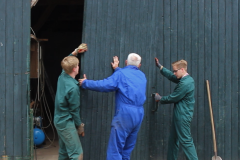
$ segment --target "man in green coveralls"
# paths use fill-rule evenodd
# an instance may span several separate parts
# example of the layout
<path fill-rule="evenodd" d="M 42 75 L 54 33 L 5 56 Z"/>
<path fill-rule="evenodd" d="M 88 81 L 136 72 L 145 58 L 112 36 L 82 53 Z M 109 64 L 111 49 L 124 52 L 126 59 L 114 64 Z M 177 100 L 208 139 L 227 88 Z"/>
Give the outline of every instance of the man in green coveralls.
<path fill-rule="evenodd" d="M 87 51 L 87 44 L 81 44 L 78 48 L 73 51 L 69 56 L 64 58 L 61 63 L 63 70 L 61 74 L 58 79 L 57 87 L 57 91 L 55 99 L 55 105 L 54 122 L 59 138 L 59 160 L 64 160 L 68 159 L 75 160 L 83 160 L 83 152 L 81 144 L 79 137 L 80 135 L 84 134 L 84 125 L 80 119 L 80 90 L 79 85 L 77 80 L 75 80 L 75 76 L 79 73 L 79 61 L 76 57 L 78 53 L 82 53 Z"/>
<path fill-rule="evenodd" d="M 155 95 L 155 100 L 160 102 L 161 104 L 165 104 L 174 103 L 173 116 L 171 132 L 169 138 L 168 147 L 167 160 L 177 160 L 178 152 L 179 148 L 179 144 L 181 145 L 186 156 L 188 160 L 198 160 L 197 155 L 190 129 L 191 123 L 193 116 L 195 100 L 194 97 L 194 91 L 195 87 L 193 78 L 187 73 L 187 62 L 184 60 L 180 60 L 172 63 L 172 67 L 173 71 L 172 72 L 164 67 L 160 64 L 157 58 L 155 59 L 156 66 L 160 68 L 160 73 L 171 81 L 177 84 L 174 90 L 170 95 L 166 96 L 160 96 L 157 92 Z"/>

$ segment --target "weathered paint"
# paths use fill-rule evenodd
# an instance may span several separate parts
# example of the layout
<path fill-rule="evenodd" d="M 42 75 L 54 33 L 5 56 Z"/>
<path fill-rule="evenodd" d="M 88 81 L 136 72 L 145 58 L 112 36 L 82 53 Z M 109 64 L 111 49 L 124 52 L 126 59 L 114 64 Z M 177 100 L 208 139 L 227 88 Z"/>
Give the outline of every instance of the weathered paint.
<path fill-rule="evenodd" d="M 30 150 L 30 142 L 29 144 L 30 131 L 28 119 L 29 97 L 28 84 L 29 86 L 29 75 L 24 73 L 29 72 L 29 56 L 30 48 L 29 44 L 30 38 L 30 0 L 1 0 L 0 3 L 0 66 L 0 114 L 0 158 L 4 155 L 10 159 L 26 159 L 27 156 L 29 160 Z"/>
<path fill-rule="evenodd" d="M 211 127 L 209 110 L 205 80 L 209 80 L 211 89 L 213 110 L 216 132 L 218 155 L 227 160 L 235 160 L 240 158 L 239 127 L 239 98 L 240 100 L 239 87 L 240 83 L 239 78 L 240 59 L 238 46 L 239 44 L 239 4 L 238 0 L 201 0 L 197 1 L 185 0 L 173 0 L 169 1 L 161 0 L 134 0 L 128 1 L 96 0 L 85 0 L 85 11 L 83 37 L 83 42 L 87 43 L 89 47 L 88 52 L 82 56 L 81 70 L 81 74 L 85 73 L 89 79 L 102 79 L 111 75 L 113 71 L 110 64 L 113 56 L 117 55 L 120 59 L 120 67 L 124 67 L 124 62 L 129 52 L 134 52 L 139 53 L 142 57 L 142 64 L 141 69 L 146 75 L 148 80 L 147 89 L 147 99 L 144 106 L 145 110 L 145 117 L 138 138 L 137 144 L 132 154 L 132 160 L 142 160 L 153 159 L 159 160 L 166 159 L 168 136 L 170 132 L 172 109 L 172 105 L 159 105 L 158 111 L 154 113 L 150 112 L 154 106 L 150 93 L 158 92 L 163 95 L 170 94 L 173 90 L 175 85 L 161 76 L 154 64 L 154 57 L 158 57 L 163 65 L 168 68 L 171 68 L 171 62 L 181 59 L 186 59 L 189 65 L 188 71 L 195 80 L 196 87 L 195 96 L 196 101 L 194 118 L 192 124 L 192 133 L 198 154 L 200 160 L 209 159 L 213 156 L 213 151 Z M 91 160 L 97 159 L 102 160 L 106 158 L 106 151 L 111 123 L 114 110 L 114 93 L 99 93 L 82 90 L 81 107 L 82 120 L 86 123 L 86 136 L 82 139 L 84 152 L 84 158 Z M 179 160 L 185 160 L 181 149 L 179 155 Z"/>

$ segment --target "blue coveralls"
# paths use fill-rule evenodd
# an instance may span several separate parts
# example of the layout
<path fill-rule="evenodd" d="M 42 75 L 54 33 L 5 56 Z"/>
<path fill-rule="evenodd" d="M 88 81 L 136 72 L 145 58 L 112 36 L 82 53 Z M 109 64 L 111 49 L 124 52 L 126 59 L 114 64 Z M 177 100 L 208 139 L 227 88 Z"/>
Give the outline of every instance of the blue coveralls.
<path fill-rule="evenodd" d="M 146 83 L 147 81 L 144 73 L 135 66 L 129 65 L 124 68 L 116 68 L 114 73 L 109 77 L 103 80 L 94 81 L 92 80 L 85 80 L 82 84 L 82 88 L 102 92 L 107 92 L 116 91 L 115 96 L 115 114 L 111 126 L 111 131 L 108 145 L 107 154 L 107 160 L 129 160 L 131 152 L 135 145 L 137 137 L 138 132 L 140 128 L 143 118 L 144 114 L 144 110 L 143 105 L 146 99 L 145 93 L 146 89 Z"/>
<path fill-rule="evenodd" d="M 78 160 L 79 157 L 83 152 L 81 144 L 78 133 L 77 132 L 76 127 L 80 126 L 81 122 L 80 117 L 80 92 L 79 83 L 64 71 L 62 71 L 62 72 L 58 79 L 56 96 L 55 98 L 55 102 L 54 125 L 55 125 L 59 138 L 59 160 L 64 160 L 69 159 L 74 160 Z"/>

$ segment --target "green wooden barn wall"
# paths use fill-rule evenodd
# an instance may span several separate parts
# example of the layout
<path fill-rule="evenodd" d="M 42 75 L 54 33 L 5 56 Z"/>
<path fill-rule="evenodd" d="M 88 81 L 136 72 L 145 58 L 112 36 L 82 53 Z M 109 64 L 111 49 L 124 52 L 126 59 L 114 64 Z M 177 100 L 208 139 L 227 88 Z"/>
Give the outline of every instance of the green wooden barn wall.
<path fill-rule="evenodd" d="M 10 159 L 17 158 L 27 158 L 29 155 L 29 138 L 27 113 L 28 103 L 28 87 L 29 55 L 30 49 L 29 45 L 30 41 L 30 0 L 0 0 L 0 160 L 3 155 L 7 155 Z"/>
<path fill-rule="evenodd" d="M 168 138 L 170 130 L 173 105 L 159 105 L 159 109 L 155 114 L 150 111 L 155 106 L 150 95 L 154 92 L 158 92 L 162 95 L 169 95 L 173 90 L 175 85 L 171 83 L 160 75 L 154 64 L 154 57 L 158 57 L 161 63 L 167 68 L 171 68 L 171 62 L 181 59 L 186 59 L 189 65 L 188 70 L 189 74 L 194 78 L 196 87 L 195 94 L 196 103 L 194 117 L 192 123 L 192 134 L 199 158 L 201 160 L 211 159 L 213 152 L 212 138 L 207 94 L 205 80 L 209 80 L 212 94 L 212 102 L 216 131 L 218 154 L 225 160 L 235 160 L 240 159 L 239 152 L 239 105 L 239 76 L 240 60 L 238 44 L 239 44 L 239 0 L 233 0 L 130 0 L 123 1 L 103 0 L 85 0 L 85 7 L 84 25 L 83 36 L 83 41 L 87 43 L 89 47 L 89 51 L 82 56 L 81 75 L 85 73 L 89 79 L 99 80 L 109 76 L 113 73 L 110 63 L 115 55 L 119 56 L 120 60 L 120 67 L 124 67 L 124 62 L 129 52 L 136 52 L 142 56 L 142 64 L 141 69 L 146 75 L 148 81 L 147 86 L 147 99 L 144 106 L 145 110 L 145 116 L 138 137 L 137 144 L 132 154 L 132 160 L 165 160 L 167 154 Z M 84 159 L 91 160 L 104 160 L 106 156 L 106 152 L 110 129 L 111 121 L 114 110 L 114 93 L 100 93 L 82 90 L 81 104 L 81 114 L 82 120 L 86 125 L 86 136 L 81 139 L 84 147 Z M 184 160 L 183 151 L 179 152 L 179 160 Z"/>
<path fill-rule="evenodd" d="M 192 124 L 192 133 L 200 160 L 209 159 L 213 155 L 211 130 L 205 79 L 209 79 L 212 93 L 212 101 L 217 137 L 218 154 L 225 160 L 232 160 L 239 159 L 239 97 L 239 51 L 238 47 L 239 41 L 239 5 L 238 0 L 201 0 L 197 1 L 185 0 L 174 0 L 170 1 L 158 0 L 122 1 L 100 0 L 96 1 L 89 0 L 85 2 L 85 21 L 83 35 L 83 41 L 89 44 L 89 50 L 82 58 L 81 74 L 86 73 L 89 79 L 102 79 L 112 74 L 111 64 L 112 56 L 117 55 L 120 59 L 120 66 L 124 67 L 124 62 L 129 52 L 137 52 L 143 57 L 141 70 L 146 74 L 148 81 L 147 99 L 145 105 L 145 117 L 138 138 L 137 144 L 132 154 L 132 159 L 137 160 L 160 159 L 166 159 L 167 147 L 167 140 L 171 123 L 172 105 L 160 105 L 156 113 L 150 112 L 154 105 L 150 93 L 157 92 L 163 95 L 167 95 L 174 89 L 174 85 L 160 75 L 154 65 L 153 59 L 156 55 L 165 67 L 170 68 L 172 62 L 182 58 L 187 60 L 189 64 L 189 72 L 196 81 L 196 101 L 194 118 Z M 7 155 L 11 157 L 28 157 L 27 109 L 28 85 L 28 71 L 30 11 L 30 1 L 0 0 L 0 111 L 0 149 L 1 155 Z M 82 119 L 86 124 L 86 136 L 82 139 L 84 150 L 84 159 L 105 159 L 111 121 L 114 110 L 114 93 L 99 93 L 82 90 L 82 100 L 81 113 Z M 178 159 L 185 159 L 181 150 Z"/>

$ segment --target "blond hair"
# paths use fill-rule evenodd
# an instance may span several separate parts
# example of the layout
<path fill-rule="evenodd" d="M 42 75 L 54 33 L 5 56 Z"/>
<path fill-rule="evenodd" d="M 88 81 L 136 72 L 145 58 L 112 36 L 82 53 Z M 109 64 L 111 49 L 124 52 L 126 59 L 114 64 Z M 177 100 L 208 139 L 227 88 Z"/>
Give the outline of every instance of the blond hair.
<path fill-rule="evenodd" d="M 183 60 L 176 61 L 172 63 L 172 66 L 177 66 L 178 69 L 184 68 L 187 72 L 187 61 L 186 61 L 182 59 Z"/>
<path fill-rule="evenodd" d="M 77 67 L 77 66 L 79 63 L 78 57 L 77 59 L 75 56 L 67 56 L 69 57 L 65 57 L 61 62 L 61 65 L 64 71 L 68 74 L 72 73 L 73 69 L 73 68 Z"/>

